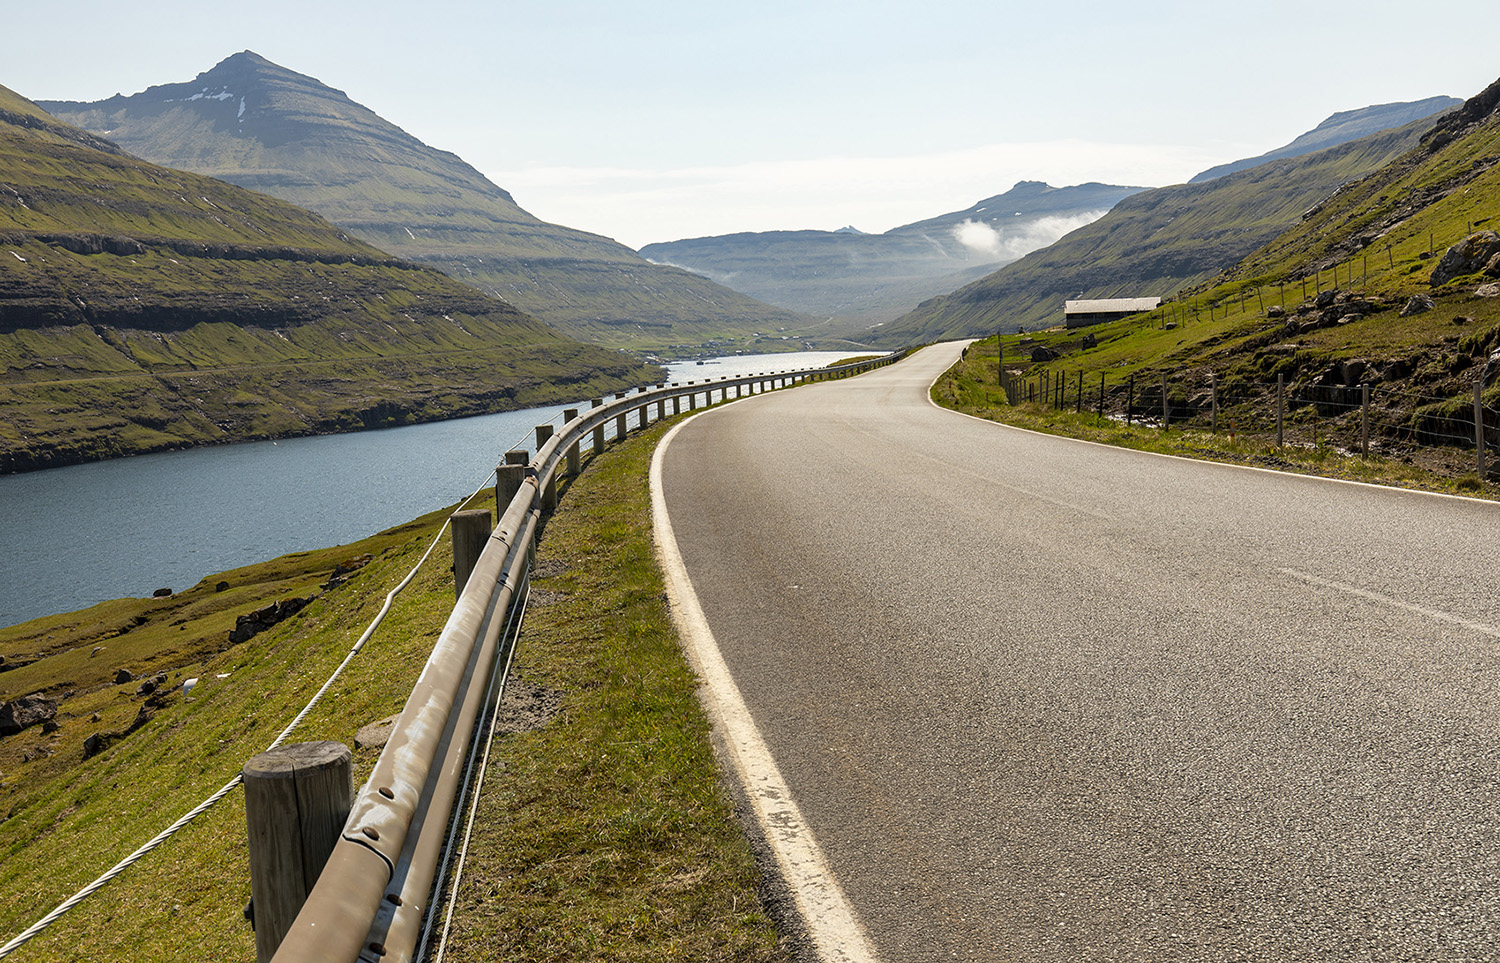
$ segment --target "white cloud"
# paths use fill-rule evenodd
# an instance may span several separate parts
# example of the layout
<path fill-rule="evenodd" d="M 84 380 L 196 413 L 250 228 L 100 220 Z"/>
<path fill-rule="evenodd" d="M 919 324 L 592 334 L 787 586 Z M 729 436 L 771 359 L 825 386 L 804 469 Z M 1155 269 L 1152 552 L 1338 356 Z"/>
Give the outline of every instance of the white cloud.
<path fill-rule="evenodd" d="M 634 247 L 657 241 L 749 231 L 809 229 L 833 230 L 847 223 L 870 233 L 965 208 L 983 198 L 1005 192 L 1021 179 L 1044 180 L 1056 187 L 1094 181 L 1124 185 L 1155 186 L 1183 182 L 1198 171 L 1248 153 L 1245 145 L 1222 145 L 1216 150 L 1178 145 L 1134 145 L 1073 141 L 995 145 L 967 150 L 898 157 L 838 157 L 666 169 L 607 167 L 537 167 L 488 172 L 491 179 L 512 192 L 519 204 L 543 219 L 613 237 Z"/>

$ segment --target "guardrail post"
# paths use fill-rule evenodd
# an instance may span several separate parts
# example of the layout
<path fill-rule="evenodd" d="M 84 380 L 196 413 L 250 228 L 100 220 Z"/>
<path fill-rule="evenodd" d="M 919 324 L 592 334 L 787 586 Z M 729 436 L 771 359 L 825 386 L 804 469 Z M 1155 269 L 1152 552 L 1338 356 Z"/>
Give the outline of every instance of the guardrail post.
<path fill-rule="evenodd" d="M 558 497 L 557 492 L 557 476 L 553 471 L 542 490 L 541 497 L 543 511 L 551 512 L 556 509 Z M 544 445 L 554 435 L 554 429 L 551 424 L 535 426 L 538 453 Z"/>
<path fill-rule="evenodd" d="M 592 445 L 594 454 L 597 455 L 603 451 L 605 443 L 605 430 L 603 422 L 593 428 L 593 436 Z M 603 399 L 593 399 L 591 402 L 591 408 L 598 408 L 604 405 Z"/>
<path fill-rule="evenodd" d="M 285 746 L 253 756 L 243 768 L 251 879 L 252 913 L 257 962 L 269 963 L 298 914 L 331 853 L 350 812 L 353 800 L 352 755 L 348 747 L 333 741 L 319 741 Z"/>
<path fill-rule="evenodd" d="M 567 473 L 569 477 L 577 476 L 580 472 L 580 443 L 576 441 L 569 448 L 567 452 Z M 563 413 L 564 423 L 570 423 L 579 417 L 579 409 L 565 409 Z"/>
<path fill-rule="evenodd" d="M 492 531 L 491 514 L 487 509 L 457 511 L 451 518 L 451 534 L 455 588 L 455 597 L 460 596 Z"/>
<path fill-rule="evenodd" d="M 497 518 L 501 518 L 523 485 L 526 475 L 526 465 L 507 462 L 498 466 L 496 488 Z"/>

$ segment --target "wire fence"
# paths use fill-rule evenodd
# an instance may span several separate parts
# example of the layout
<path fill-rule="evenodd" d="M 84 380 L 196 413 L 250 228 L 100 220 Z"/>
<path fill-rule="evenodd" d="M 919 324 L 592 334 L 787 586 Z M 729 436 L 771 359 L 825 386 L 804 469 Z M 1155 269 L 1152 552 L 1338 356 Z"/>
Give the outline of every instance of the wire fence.
<path fill-rule="evenodd" d="M 1500 448 L 1500 409 L 1483 397 L 1484 373 L 1474 380 L 1472 393 L 1456 395 L 1433 395 L 1396 385 L 1304 379 L 1289 384 L 1282 375 L 1276 381 L 1220 380 L 1214 373 L 1201 371 L 1138 378 L 1133 375 L 1111 385 L 1107 372 L 1042 371 L 1033 374 L 1005 376 L 1003 392 L 1006 403 L 1094 414 L 1103 419 L 1164 429 L 1188 428 L 1230 435 L 1260 437 L 1279 446 L 1327 447 L 1351 454 L 1379 454 L 1399 458 L 1419 448 L 1474 452 L 1470 467 L 1481 474 L 1496 467 L 1486 455 Z"/>

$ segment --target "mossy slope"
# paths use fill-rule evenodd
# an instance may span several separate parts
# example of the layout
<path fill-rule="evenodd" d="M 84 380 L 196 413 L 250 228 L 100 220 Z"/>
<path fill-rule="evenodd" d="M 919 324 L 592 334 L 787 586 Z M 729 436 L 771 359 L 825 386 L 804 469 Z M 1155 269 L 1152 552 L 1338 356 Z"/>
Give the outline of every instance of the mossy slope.
<path fill-rule="evenodd" d="M 0 471 L 15 471 L 200 444 L 354 429 L 459 416 L 579 397 L 654 379 L 656 373 L 613 352 L 585 346 L 432 268 L 390 256 L 301 208 L 203 176 L 158 167 L 48 116 L 23 98 L 0 87 L 0 410 Z"/>

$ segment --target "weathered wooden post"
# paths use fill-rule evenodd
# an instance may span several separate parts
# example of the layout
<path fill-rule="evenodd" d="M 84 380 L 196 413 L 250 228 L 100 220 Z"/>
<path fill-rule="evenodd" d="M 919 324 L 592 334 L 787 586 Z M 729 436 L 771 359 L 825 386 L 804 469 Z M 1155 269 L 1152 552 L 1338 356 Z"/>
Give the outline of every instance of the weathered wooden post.
<path fill-rule="evenodd" d="M 1103 371 L 1100 375 L 1099 400 L 1099 416 L 1101 419 L 1105 417 L 1105 383 L 1106 377 Z"/>
<path fill-rule="evenodd" d="M 252 757 L 243 768 L 252 893 L 252 917 L 258 963 L 269 963 L 313 887 L 343 829 L 353 802 L 351 751 L 339 742 L 321 741 L 284 746 Z"/>
<path fill-rule="evenodd" d="M 453 565 L 455 580 L 455 597 L 461 596 L 469 578 L 492 532 L 491 514 L 487 509 L 458 511 L 451 517 Z"/>
<path fill-rule="evenodd" d="M 1169 415 L 1168 384 L 1167 375 L 1164 370 L 1161 377 L 1162 405 L 1162 430 L 1165 431 L 1169 428 Z"/>
<path fill-rule="evenodd" d="M 1216 373 L 1210 373 L 1211 393 L 1211 414 L 1212 424 L 1211 431 L 1216 434 L 1218 430 L 1219 413 L 1217 376 Z"/>
<path fill-rule="evenodd" d="M 524 462 L 519 464 L 508 462 L 497 466 L 496 500 L 497 506 L 496 518 L 501 518 L 523 485 L 526 475 L 526 466 Z"/>
<path fill-rule="evenodd" d="M 1133 386 L 1134 376 L 1132 372 L 1128 377 L 1127 388 L 1126 419 L 1127 426 L 1132 425 L 1133 405 Z"/>
<path fill-rule="evenodd" d="M 580 443 L 576 441 L 567 450 L 567 473 L 569 477 L 577 476 L 580 472 Z M 564 423 L 567 424 L 579 417 L 578 409 L 565 409 L 563 413 Z"/>
<path fill-rule="evenodd" d="M 557 485 L 557 476 L 555 470 L 549 477 L 542 491 L 542 507 L 544 511 L 550 512 L 555 510 L 558 502 Z M 553 425 L 547 424 L 536 426 L 536 433 L 537 449 L 539 453 L 546 442 L 550 440 L 554 433 Z"/>
<path fill-rule="evenodd" d="M 592 446 L 593 452 L 596 456 L 603 451 L 605 443 L 605 429 L 604 424 L 602 421 L 593 428 Z M 604 399 L 591 399 L 591 408 L 598 408 L 604 405 Z"/>

